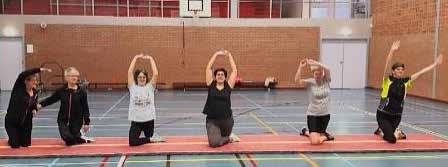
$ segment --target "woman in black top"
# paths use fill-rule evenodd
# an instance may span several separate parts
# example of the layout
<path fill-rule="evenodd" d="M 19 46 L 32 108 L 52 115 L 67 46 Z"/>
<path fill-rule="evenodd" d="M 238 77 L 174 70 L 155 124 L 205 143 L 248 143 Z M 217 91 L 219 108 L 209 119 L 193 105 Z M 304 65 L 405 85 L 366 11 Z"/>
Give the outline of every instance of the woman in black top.
<path fill-rule="evenodd" d="M 232 114 L 231 105 L 230 95 L 235 83 L 237 75 L 237 70 L 236 65 L 232 56 L 230 52 L 221 50 L 215 53 L 210 60 L 207 66 L 206 71 L 206 83 L 208 87 L 208 94 L 206 103 L 203 112 L 206 116 L 206 126 L 208 138 L 209 146 L 212 147 L 218 147 L 226 144 L 230 142 L 235 142 L 240 141 L 236 135 L 232 134 L 232 130 L 234 122 Z M 225 69 L 221 68 L 216 69 L 213 73 L 212 66 L 217 56 L 223 55 L 229 58 L 230 66 L 231 64 L 232 72 L 228 80 L 227 79 L 227 72 Z"/>
<path fill-rule="evenodd" d="M 91 141 L 81 138 L 81 127 L 85 133 L 90 129 L 90 117 L 86 91 L 80 88 L 77 83 L 78 83 L 79 73 L 74 67 L 68 67 L 64 72 L 64 76 L 67 82 L 64 86 L 58 89 L 49 97 L 43 101 L 38 105 L 38 108 L 44 107 L 50 105 L 59 101 L 61 102 L 57 120 L 59 131 L 61 137 L 68 146 L 72 145 L 86 143 Z"/>
<path fill-rule="evenodd" d="M 391 66 L 392 71 L 389 76 L 390 61 L 393 57 L 395 52 L 399 49 L 400 41 L 395 41 L 392 46 L 386 60 L 386 65 L 384 69 L 383 75 L 381 97 L 380 103 L 378 107 L 376 116 L 379 127 L 374 133 L 374 134 L 382 136 L 384 140 L 390 143 L 396 143 L 397 140 L 406 139 L 406 135 L 402 131 L 398 129 L 402 116 L 404 102 L 406 95 L 407 89 L 411 87 L 412 83 L 416 80 L 423 74 L 433 69 L 438 65 L 442 63 L 443 56 L 441 53 L 434 63 L 413 74 L 409 77 L 405 77 L 404 73 L 405 71 L 405 65 L 401 63 L 396 63 Z"/>
<path fill-rule="evenodd" d="M 33 68 L 20 73 L 13 87 L 7 111 L 5 118 L 5 128 L 9 138 L 8 143 L 12 148 L 27 147 L 31 145 L 32 119 L 37 110 L 37 93 L 36 95 L 37 78 L 36 74 L 42 71 L 46 71 L 51 72 L 51 69 L 41 68 Z"/>

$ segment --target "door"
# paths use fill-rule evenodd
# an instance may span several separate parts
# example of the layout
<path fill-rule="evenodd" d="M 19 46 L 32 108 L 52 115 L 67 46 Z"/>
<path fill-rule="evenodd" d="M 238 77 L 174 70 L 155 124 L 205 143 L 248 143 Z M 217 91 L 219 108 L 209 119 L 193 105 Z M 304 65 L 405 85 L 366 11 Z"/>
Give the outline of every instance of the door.
<path fill-rule="evenodd" d="M 332 79 L 330 86 L 333 88 L 365 88 L 366 84 L 367 54 L 367 40 L 323 40 L 321 46 L 322 50 L 321 61 L 325 64 L 330 68 Z"/>
<path fill-rule="evenodd" d="M 12 90 L 15 81 L 18 75 L 23 69 L 23 49 L 24 51 L 23 45 L 22 38 L 0 38 L 0 89 L 3 90 Z"/>

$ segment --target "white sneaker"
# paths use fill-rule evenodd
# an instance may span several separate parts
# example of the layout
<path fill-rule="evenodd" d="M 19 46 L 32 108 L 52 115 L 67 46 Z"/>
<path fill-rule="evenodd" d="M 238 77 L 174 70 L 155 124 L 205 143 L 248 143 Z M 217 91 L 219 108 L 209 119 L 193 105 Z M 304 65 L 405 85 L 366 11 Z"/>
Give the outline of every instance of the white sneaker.
<path fill-rule="evenodd" d="M 82 129 L 81 132 L 81 138 L 85 140 L 87 142 L 85 143 L 90 143 L 95 142 L 95 139 L 92 137 L 88 137 L 86 131 L 85 133 Z"/>
<path fill-rule="evenodd" d="M 154 133 L 152 137 L 150 139 L 151 144 L 152 143 L 156 143 L 165 142 L 165 139 L 161 136 L 155 133 Z"/>
<path fill-rule="evenodd" d="M 95 139 L 90 137 L 82 136 L 80 137 L 86 141 L 86 143 L 90 143 L 95 142 Z"/>
<path fill-rule="evenodd" d="M 239 137 L 233 133 L 231 133 L 229 137 L 232 143 L 233 142 L 240 142 L 241 141 Z"/>

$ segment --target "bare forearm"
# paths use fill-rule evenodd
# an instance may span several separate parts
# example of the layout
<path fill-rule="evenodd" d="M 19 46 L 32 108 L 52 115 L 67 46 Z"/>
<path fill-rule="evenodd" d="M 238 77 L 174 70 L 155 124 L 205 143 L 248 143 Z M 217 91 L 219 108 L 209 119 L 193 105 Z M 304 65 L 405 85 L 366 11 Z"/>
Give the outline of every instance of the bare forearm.
<path fill-rule="evenodd" d="M 385 68 L 384 66 L 383 76 L 386 76 L 387 74 L 388 69 L 390 68 L 390 63 L 392 59 L 392 57 L 394 53 L 395 52 L 391 50 L 388 55 L 386 59 Z"/>
<path fill-rule="evenodd" d="M 206 76 L 206 81 L 207 85 L 210 85 L 213 80 L 212 73 L 213 73 L 212 71 L 212 67 L 217 56 L 217 53 L 215 53 L 209 61 L 207 65 L 205 73 L 206 74 L 205 78 Z"/>
<path fill-rule="evenodd" d="M 236 64 L 232 55 L 230 53 L 229 56 L 229 60 L 232 70 L 232 72 L 237 72 L 237 69 Z"/>
<path fill-rule="evenodd" d="M 158 75 L 158 69 L 156 65 L 155 60 L 154 61 L 153 57 L 151 57 L 150 60 L 152 71 L 153 75 L 156 76 Z"/>
<path fill-rule="evenodd" d="M 217 56 L 217 54 L 214 54 L 210 60 L 209 61 L 207 65 L 206 70 L 211 70 Z"/>
<path fill-rule="evenodd" d="M 295 75 L 294 81 L 297 83 L 301 80 L 302 67 L 299 67 L 297 70 L 297 71 Z"/>
<path fill-rule="evenodd" d="M 423 74 L 428 72 L 434 68 L 435 68 L 437 64 L 435 63 L 432 64 L 424 68 L 411 76 L 411 80 L 415 80 L 417 79 Z"/>
<path fill-rule="evenodd" d="M 129 75 L 130 74 L 132 74 L 135 68 L 136 60 L 137 62 L 137 57 L 134 57 L 133 60 L 132 60 L 128 70 Z"/>

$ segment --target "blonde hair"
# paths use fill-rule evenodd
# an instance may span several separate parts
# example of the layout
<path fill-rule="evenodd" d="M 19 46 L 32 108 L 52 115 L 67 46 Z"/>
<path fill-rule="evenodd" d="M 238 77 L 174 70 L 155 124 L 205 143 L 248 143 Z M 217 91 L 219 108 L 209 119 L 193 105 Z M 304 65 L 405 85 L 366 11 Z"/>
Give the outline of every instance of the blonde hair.
<path fill-rule="evenodd" d="M 318 70 L 322 70 L 322 68 L 321 67 L 316 65 L 312 65 L 311 67 L 310 65 L 310 70 L 314 72 L 314 71 Z"/>
<path fill-rule="evenodd" d="M 311 66 L 310 68 L 313 73 L 317 71 L 322 73 L 322 77 L 325 77 L 326 75 L 325 70 L 320 66 Z"/>
<path fill-rule="evenodd" d="M 67 76 L 73 73 L 77 73 L 79 76 L 79 71 L 74 67 L 67 67 L 64 71 L 64 76 Z"/>

